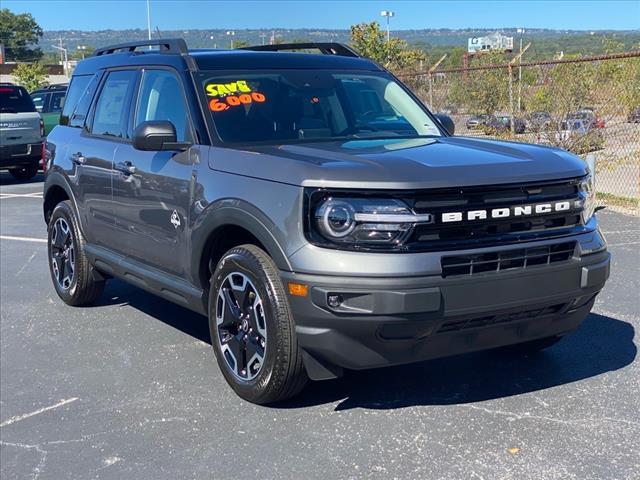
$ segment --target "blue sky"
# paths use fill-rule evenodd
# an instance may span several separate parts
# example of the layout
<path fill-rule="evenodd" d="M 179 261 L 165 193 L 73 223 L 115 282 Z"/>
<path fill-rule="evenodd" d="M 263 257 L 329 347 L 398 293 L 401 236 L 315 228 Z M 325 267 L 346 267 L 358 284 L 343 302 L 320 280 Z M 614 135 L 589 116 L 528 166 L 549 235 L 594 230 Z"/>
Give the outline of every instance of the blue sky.
<path fill-rule="evenodd" d="M 244 1 L 240 0 L 206 1 L 151 0 L 151 28 L 169 29 L 268 28 L 347 28 L 352 24 L 379 19 L 380 10 L 393 10 L 396 16 L 390 20 L 392 29 L 443 28 L 459 28 L 528 27 L 583 30 L 610 29 L 640 29 L 640 0 L 611 0 L 589 1 L 582 0 L 530 1 L 507 0 L 503 1 L 406 1 L 392 0 L 382 1 L 314 1 L 310 0 L 268 1 Z M 17 13 L 30 12 L 45 30 L 71 29 L 90 30 L 132 28 L 146 28 L 146 0 L 122 0 L 118 1 L 88 0 L 65 1 L 51 0 L 2 0 L 2 6 Z"/>

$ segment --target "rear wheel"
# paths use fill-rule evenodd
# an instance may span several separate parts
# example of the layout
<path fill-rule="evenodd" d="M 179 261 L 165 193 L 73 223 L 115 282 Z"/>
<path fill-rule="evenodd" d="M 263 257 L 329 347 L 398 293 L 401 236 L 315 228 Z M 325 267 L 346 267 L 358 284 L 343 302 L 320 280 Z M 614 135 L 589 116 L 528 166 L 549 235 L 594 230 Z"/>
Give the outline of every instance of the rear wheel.
<path fill-rule="evenodd" d="M 37 173 L 38 169 L 38 165 L 30 165 L 22 167 L 16 168 L 9 170 L 10 174 L 17 180 L 28 180 L 34 177 Z"/>
<path fill-rule="evenodd" d="M 253 245 L 242 245 L 227 252 L 220 261 L 212 277 L 209 299 L 209 324 L 212 342 L 218 364 L 227 382 L 240 397 L 253 403 L 267 404 L 293 397 L 303 388 L 307 380 L 295 331 L 295 325 L 284 289 L 275 264 L 263 250 Z"/>
<path fill-rule="evenodd" d="M 50 218 L 48 230 L 48 251 L 50 271 L 54 287 L 59 297 L 68 305 L 79 306 L 92 304 L 101 295 L 104 285 L 104 280 L 96 277 L 85 253 L 84 248 L 85 244 L 72 208 L 69 201 L 63 201 L 56 206 Z"/>

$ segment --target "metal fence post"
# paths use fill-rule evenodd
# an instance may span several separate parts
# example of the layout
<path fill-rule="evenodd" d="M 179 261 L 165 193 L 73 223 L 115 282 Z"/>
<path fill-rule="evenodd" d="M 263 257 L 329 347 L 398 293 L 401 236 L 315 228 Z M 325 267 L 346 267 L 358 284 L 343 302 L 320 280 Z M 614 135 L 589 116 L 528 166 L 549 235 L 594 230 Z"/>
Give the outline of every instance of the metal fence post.
<path fill-rule="evenodd" d="M 510 115 L 510 129 L 512 134 L 515 134 L 514 115 L 513 89 L 513 68 L 511 62 L 508 66 L 509 86 L 509 101 L 510 109 L 509 107 Z"/>

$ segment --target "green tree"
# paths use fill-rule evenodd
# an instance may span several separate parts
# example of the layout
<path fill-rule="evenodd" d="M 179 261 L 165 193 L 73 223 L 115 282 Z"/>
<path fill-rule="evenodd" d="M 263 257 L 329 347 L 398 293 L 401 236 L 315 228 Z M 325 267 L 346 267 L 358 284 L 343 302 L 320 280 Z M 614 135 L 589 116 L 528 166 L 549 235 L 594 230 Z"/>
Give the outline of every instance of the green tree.
<path fill-rule="evenodd" d="M 44 65 L 38 62 L 29 64 L 25 63 L 18 64 L 13 73 L 17 83 L 25 87 L 30 92 L 42 87 L 46 83 L 47 71 Z"/>
<path fill-rule="evenodd" d="M 26 13 L 22 14 L 16 14 L 5 8 L 0 10 L 0 38 L 5 47 L 6 56 L 8 60 L 15 61 L 31 61 L 40 59 L 42 53 L 40 49 L 35 46 L 43 35 L 43 30 L 37 23 L 31 14 Z"/>
<path fill-rule="evenodd" d="M 506 110 L 508 105 L 508 73 L 506 68 L 491 68 L 493 69 L 471 71 L 462 73 L 450 74 L 453 78 L 449 92 L 449 102 L 455 105 L 461 105 L 466 107 L 471 114 L 493 114 L 500 110 Z M 488 66 L 503 63 L 503 55 L 499 53 L 487 53 L 479 56 L 474 62 L 474 66 Z"/>
<path fill-rule="evenodd" d="M 360 55 L 371 59 L 391 69 L 402 69 L 414 66 L 420 62 L 425 60 L 426 56 L 423 51 L 408 48 L 407 43 L 397 38 L 390 38 L 388 42 L 386 38 L 386 33 L 381 30 L 379 23 L 374 21 L 370 23 L 364 23 L 351 26 L 351 44 Z"/>

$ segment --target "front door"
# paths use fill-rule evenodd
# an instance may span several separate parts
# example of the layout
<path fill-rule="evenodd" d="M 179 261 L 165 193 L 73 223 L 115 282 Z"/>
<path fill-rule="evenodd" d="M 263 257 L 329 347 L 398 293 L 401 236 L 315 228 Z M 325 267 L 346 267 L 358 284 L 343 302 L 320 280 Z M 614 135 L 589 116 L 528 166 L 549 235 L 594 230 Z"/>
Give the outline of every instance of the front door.
<path fill-rule="evenodd" d="M 195 181 L 193 163 L 196 146 L 183 152 L 165 151 L 154 152 L 135 150 L 131 143 L 118 145 L 114 157 L 113 198 L 118 241 L 117 249 L 128 256 L 142 261 L 150 266 L 159 268 L 174 274 L 183 275 L 188 267 L 188 231 L 187 226 L 193 186 Z M 143 70 L 132 129 L 144 121 L 165 120 L 172 122 L 176 129 L 177 141 L 193 141 L 187 105 L 179 79 L 173 71 L 162 69 Z"/>

